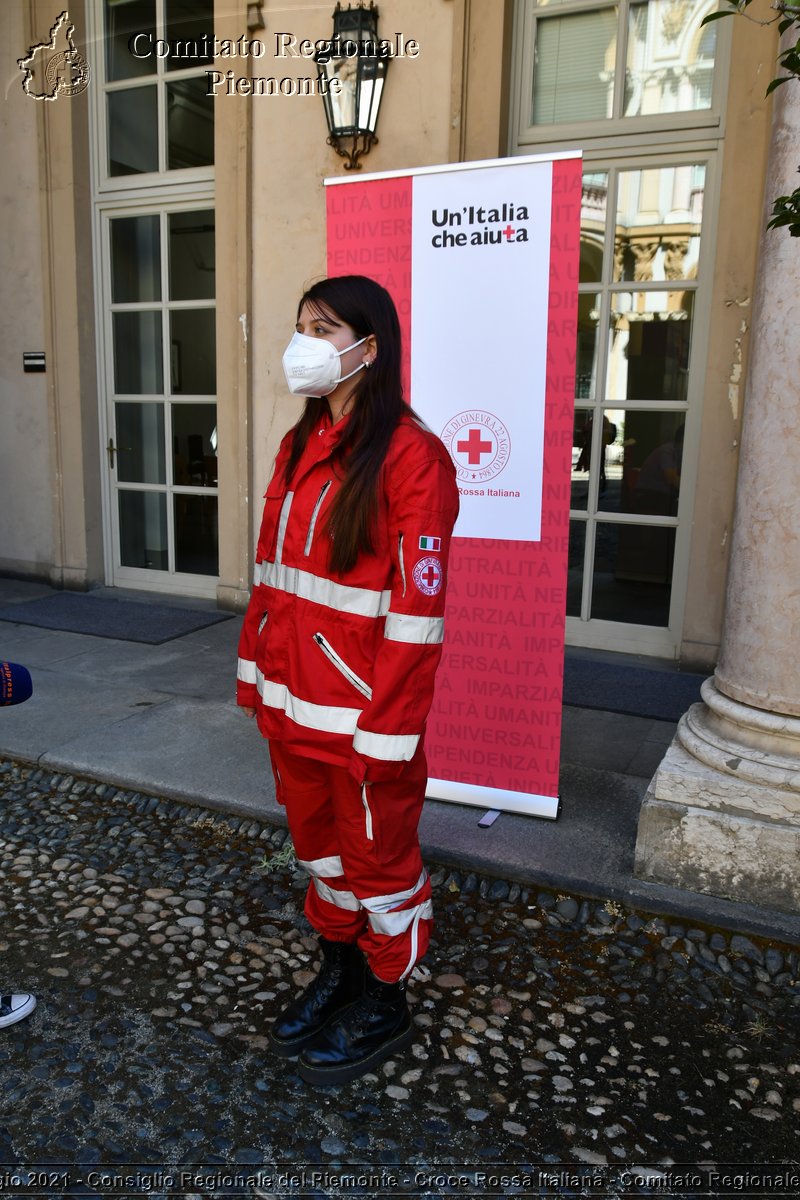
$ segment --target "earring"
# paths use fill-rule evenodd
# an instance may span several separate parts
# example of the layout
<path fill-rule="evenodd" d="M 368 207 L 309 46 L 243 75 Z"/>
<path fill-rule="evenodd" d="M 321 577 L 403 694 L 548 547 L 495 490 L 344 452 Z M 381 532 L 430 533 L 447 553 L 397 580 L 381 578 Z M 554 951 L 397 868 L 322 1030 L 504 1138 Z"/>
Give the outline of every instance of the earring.
<path fill-rule="evenodd" d="M 373 360 L 365 360 L 364 363 L 364 367 L 368 370 L 372 366 L 373 362 Z"/>

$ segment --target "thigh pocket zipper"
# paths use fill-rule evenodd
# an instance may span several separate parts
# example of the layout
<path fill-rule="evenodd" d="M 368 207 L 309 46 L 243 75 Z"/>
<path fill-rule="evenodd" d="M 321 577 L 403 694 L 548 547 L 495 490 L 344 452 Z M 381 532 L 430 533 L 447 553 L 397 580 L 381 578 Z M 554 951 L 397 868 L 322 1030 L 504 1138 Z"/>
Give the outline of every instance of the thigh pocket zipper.
<path fill-rule="evenodd" d="M 315 633 L 312 638 L 348 682 L 368 699 L 372 699 L 372 690 L 366 682 L 356 675 L 321 633 Z"/>
<path fill-rule="evenodd" d="M 367 791 L 368 785 L 365 783 L 362 784 L 362 802 L 365 812 L 365 830 L 366 836 L 369 841 L 374 841 L 373 822 L 372 814 L 368 799 Z"/>

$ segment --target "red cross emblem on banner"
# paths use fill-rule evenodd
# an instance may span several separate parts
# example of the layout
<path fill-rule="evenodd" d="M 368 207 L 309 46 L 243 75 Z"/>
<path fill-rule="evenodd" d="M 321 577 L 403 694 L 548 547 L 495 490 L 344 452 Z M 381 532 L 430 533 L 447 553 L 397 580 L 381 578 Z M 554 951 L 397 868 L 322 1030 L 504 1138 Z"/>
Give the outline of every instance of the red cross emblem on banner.
<path fill-rule="evenodd" d="M 481 430 L 476 427 L 470 427 L 467 438 L 457 441 L 456 448 L 458 453 L 467 455 L 467 461 L 470 466 L 480 465 L 482 456 L 494 452 L 494 444 L 490 436 L 484 437 Z"/>
<path fill-rule="evenodd" d="M 436 595 L 441 589 L 443 578 L 441 561 L 432 557 L 426 557 L 419 560 L 413 570 L 413 580 L 418 589 L 424 594 L 430 596 Z"/>
<path fill-rule="evenodd" d="M 511 440 L 509 432 L 502 420 L 494 413 L 485 410 L 469 409 L 454 415 L 442 430 L 441 438 L 452 458 L 459 482 L 466 483 L 477 481 L 484 483 L 499 475 L 508 465 L 511 451 Z"/>

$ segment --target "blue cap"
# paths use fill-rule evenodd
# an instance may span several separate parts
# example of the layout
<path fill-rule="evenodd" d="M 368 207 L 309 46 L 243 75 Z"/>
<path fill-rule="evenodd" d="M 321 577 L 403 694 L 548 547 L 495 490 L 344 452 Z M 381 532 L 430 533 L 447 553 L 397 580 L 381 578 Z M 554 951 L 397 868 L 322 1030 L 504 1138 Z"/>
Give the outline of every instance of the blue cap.
<path fill-rule="evenodd" d="M 0 706 L 8 706 L 24 702 L 32 695 L 32 681 L 29 671 L 23 666 L 13 663 L 0 660 Z"/>

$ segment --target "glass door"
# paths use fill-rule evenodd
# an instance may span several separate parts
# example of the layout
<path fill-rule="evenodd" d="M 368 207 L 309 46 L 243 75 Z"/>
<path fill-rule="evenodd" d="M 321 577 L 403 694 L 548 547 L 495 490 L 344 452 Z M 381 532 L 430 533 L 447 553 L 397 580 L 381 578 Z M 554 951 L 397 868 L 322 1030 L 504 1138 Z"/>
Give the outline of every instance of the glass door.
<path fill-rule="evenodd" d="M 107 466 L 110 477 L 114 584 L 213 594 L 218 569 L 218 510 L 215 323 L 215 229 L 213 208 L 163 207 L 157 209 L 104 213 L 103 244 L 109 302 L 106 306 Z"/>
<path fill-rule="evenodd" d="M 86 5 L 90 36 L 103 50 L 97 57 L 97 84 L 90 96 L 102 447 L 106 479 L 104 511 L 107 581 L 115 585 L 214 596 L 218 572 L 218 508 L 215 307 L 214 104 L 207 92 L 208 38 L 213 32 L 214 0 L 92 0 Z"/>
<path fill-rule="evenodd" d="M 567 607 L 567 640 L 571 645 L 675 658 L 682 639 L 710 316 L 711 269 L 715 255 L 716 165 L 722 136 L 730 23 L 702 25 L 714 0 L 515 0 L 512 152 L 523 154 L 580 146 L 585 168 L 581 202 L 581 233 Z"/>
<path fill-rule="evenodd" d="M 697 430 L 700 373 L 695 366 L 697 294 L 701 284 L 700 255 L 707 162 L 694 160 L 659 165 L 588 167 L 583 180 L 567 615 L 571 643 L 673 656 L 677 644 L 683 587 L 676 584 L 681 536 L 685 544 L 686 429 Z"/>

